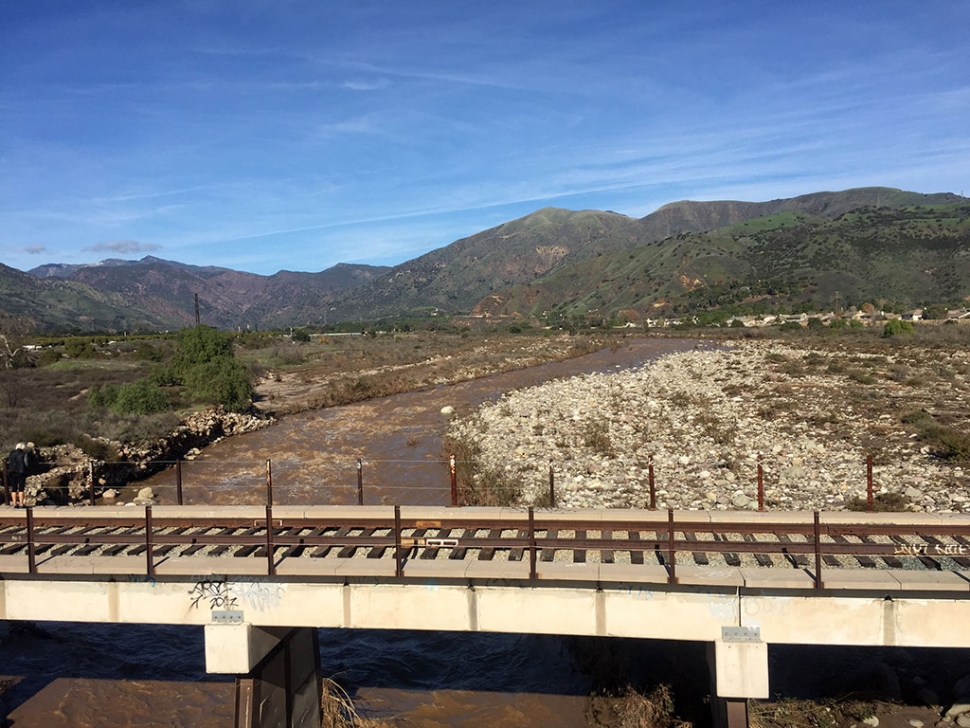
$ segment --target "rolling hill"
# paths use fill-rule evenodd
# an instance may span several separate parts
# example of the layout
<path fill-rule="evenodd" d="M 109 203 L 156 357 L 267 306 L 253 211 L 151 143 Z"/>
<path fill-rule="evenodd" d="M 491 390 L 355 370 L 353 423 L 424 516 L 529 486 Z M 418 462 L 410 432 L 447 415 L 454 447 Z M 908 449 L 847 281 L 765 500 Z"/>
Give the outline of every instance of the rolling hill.
<path fill-rule="evenodd" d="M 837 293 L 843 302 L 884 299 L 905 305 L 959 300 L 970 294 L 970 200 L 947 192 L 930 195 L 874 186 L 763 202 L 720 201 L 671 203 L 640 219 L 606 211 L 546 208 L 468 237 L 391 268 L 342 264 L 318 273 L 282 271 L 267 277 L 214 266 L 192 266 L 149 256 L 137 261 L 111 260 L 84 266 L 49 264 L 25 273 L 0 265 L 0 312 L 32 315 L 40 329 L 165 329 L 190 325 L 194 320 L 194 296 L 199 295 L 202 322 L 225 328 L 268 328 L 421 314 L 435 308 L 446 313 L 498 314 L 552 317 L 599 315 L 673 313 L 754 301 L 827 304 Z"/>

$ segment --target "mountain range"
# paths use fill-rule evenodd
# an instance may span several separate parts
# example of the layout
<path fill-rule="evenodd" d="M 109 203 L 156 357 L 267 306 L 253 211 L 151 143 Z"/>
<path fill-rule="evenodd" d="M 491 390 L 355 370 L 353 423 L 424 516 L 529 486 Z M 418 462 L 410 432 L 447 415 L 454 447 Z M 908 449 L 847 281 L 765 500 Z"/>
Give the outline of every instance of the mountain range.
<path fill-rule="evenodd" d="M 766 202 L 675 201 L 640 219 L 608 211 L 547 208 L 462 239 L 394 267 L 340 264 L 318 273 L 282 271 L 268 277 L 214 266 L 193 266 L 148 256 L 136 261 L 111 259 L 92 265 L 48 264 L 23 272 L 0 264 L 0 312 L 31 316 L 40 330 L 103 330 L 174 329 L 194 323 L 196 293 L 202 322 L 224 328 L 272 328 L 421 315 L 436 309 L 447 314 L 512 315 L 550 319 L 574 316 L 635 317 L 762 301 L 766 304 L 806 302 L 825 308 L 836 297 L 845 304 L 879 300 L 905 306 L 942 302 L 955 303 L 970 296 L 970 199 L 950 193 L 925 194 L 877 187 L 817 193 Z"/>

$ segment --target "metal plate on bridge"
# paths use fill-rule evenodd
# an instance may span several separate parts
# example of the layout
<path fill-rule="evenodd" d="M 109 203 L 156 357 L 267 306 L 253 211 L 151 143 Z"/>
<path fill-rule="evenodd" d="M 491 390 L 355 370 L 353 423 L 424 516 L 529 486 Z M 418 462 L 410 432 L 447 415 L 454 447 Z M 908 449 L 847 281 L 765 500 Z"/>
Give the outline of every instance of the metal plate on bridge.
<path fill-rule="evenodd" d="M 760 627 L 722 626 L 722 640 L 725 642 L 760 642 Z"/>
<path fill-rule="evenodd" d="M 425 543 L 428 547 L 449 548 L 454 548 L 458 546 L 458 538 L 425 538 Z"/>
<path fill-rule="evenodd" d="M 240 610 L 213 610 L 211 613 L 212 623 L 234 624 L 238 624 L 243 622 L 243 612 Z"/>

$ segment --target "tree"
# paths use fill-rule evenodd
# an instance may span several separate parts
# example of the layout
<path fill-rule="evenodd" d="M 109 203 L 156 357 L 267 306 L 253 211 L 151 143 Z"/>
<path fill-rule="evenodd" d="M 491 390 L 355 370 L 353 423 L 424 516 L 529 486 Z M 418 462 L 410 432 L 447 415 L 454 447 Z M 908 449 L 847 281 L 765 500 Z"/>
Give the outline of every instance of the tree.
<path fill-rule="evenodd" d="M 186 386 L 192 398 L 221 405 L 232 411 L 244 411 L 250 406 L 253 389 L 249 373 L 235 358 L 232 335 L 210 327 L 198 326 L 180 331 L 177 337 L 177 349 L 166 372 L 153 373 L 154 381 L 168 381 Z"/>
<path fill-rule="evenodd" d="M 946 319 L 948 315 L 948 308 L 942 304 L 934 304 L 927 306 L 923 309 L 922 318 L 928 320 L 933 320 Z"/>
<path fill-rule="evenodd" d="M 8 315 L 1 315 L 0 320 L 0 369 L 11 369 L 23 362 L 25 354 L 24 346 L 26 337 L 34 327 L 33 321 L 26 316 Z"/>
<path fill-rule="evenodd" d="M 913 335 L 914 331 L 914 327 L 912 323 L 908 321 L 904 321 L 900 319 L 891 319 L 884 324 L 883 333 L 883 337 L 891 337 L 896 335 L 907 334 Z"/>

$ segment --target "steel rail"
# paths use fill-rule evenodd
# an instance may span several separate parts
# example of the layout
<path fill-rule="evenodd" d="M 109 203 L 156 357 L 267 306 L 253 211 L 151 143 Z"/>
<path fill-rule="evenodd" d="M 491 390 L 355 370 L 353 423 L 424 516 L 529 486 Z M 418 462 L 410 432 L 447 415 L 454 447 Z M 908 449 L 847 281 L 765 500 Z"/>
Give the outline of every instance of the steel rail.
<path fill-rule="evenodd" d="M 899 568 L 904 557 L 918 568 L 959 571 L 968 562 L 963 556 L 970 553 L 970 519 L 928 515 L 924 521 L 911 516 L 894 523 L 889 516 L 867 516 L 858 522 L 846 521 L 846 514 L 826 514 L 836 520 L 824 523 L 819 512 L 792 517 L 737 515 L 737 521 L 720 512 L 706 519 L 695 514 L 618 513 L 597 519 L 562 512 L 506 511 L 490 516 L 474 509 L 428 518 L 402 513 L 400 507 L 362 514 L 347 506 L 346 515 L 337 516 L 332 508 L 326 515 L 303 517 L 274 517 L 272 504 L 267 502 L 263 518 L 253 517 L 253 507 L 241 507 L 237 515 L 154 513 L 148 506 L 143 513 L 105 514 L 86 510 L 66 516 L 29 508 L 24 515 L 0 517 L 0 549 L 7 559 L 22 552 L 27 556 L 29 574 L 37 573 L 37 556 L 90 555 L 103 546 L 105 555 L 146 554 L 146 573 L 154 575 L 155 559 L 182 547 L 185 552 L 205 556 L 204 548 L 214 547 L 214 554 L 266 558 L 268 575 L 274 575 L 278 560 L 302 557 L 307 548 L 318 549 L 308 558 L 324 558 L 335 549 L 340 549 L 337 558 L 346 560 L 362 549 L 368 549 L 367 558 L 383 558 L 386 552 L 395 561 L 395 575 L 405 576 L 408 559 L 433 558 L 441 554 L 464 559 L 469 551 L 489 560 L 502 551 L 513 561 L 528 553 L 530 578 L 537 578 L 539 553 L 545 563 L 561 552 L 572 552 L 573 562 L 585 562 L 587 552 L 627 552 L 635 564 L 651 553 L 668 571 L 668 581 L 677 582 L 678 556 L 707 564 L 707 555 L 718 554 L 737 563 L 740 554 L 756 556 L 763 567 L 773 566 L 772 556 L 791 567 L 809 571 L 805 557 L 814 556 L 813 578 L 816 588 L 823 588 L 822 571 L 839 564 L 838 557 L 856 559 L 861 567 L 874 567 L 873 558 L 881 558 L 888 568 Z M 957 568 L 945 568 L 941 560 L 948 557 Z M 888 543 L 873 542 L 874 536 L 890 539 Z"/>

